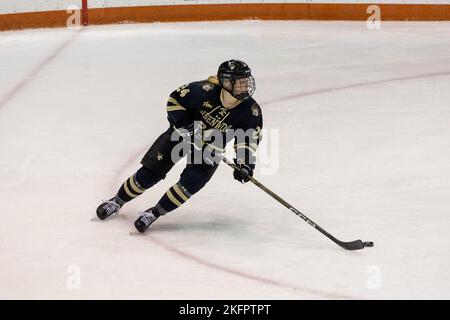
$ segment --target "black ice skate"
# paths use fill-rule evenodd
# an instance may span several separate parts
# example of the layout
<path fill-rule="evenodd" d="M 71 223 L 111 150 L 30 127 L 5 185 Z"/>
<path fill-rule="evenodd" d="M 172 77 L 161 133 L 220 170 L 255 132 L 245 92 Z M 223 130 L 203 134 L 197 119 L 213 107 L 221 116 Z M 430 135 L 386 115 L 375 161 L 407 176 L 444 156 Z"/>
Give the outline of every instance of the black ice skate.
<path fill-rule="evenodd" d="M 115 198 L 111 198 L 111 199 L 106 201 L 99 205 L 96 212 L 98 217 L 100 220 L 104 220 L 112 215 L 116 213 L 121 209 L 121 205 L 116 202 Z"/>
<path fill-rule="evenodd" d="M 149 227 L 160 215 L 156 212 L 155 212 L 154 208 L 151 208 L 143 212 L 139 213 L 139 216 L 135 222 L 135 228 L 141 233 L 145 232 Z"/>

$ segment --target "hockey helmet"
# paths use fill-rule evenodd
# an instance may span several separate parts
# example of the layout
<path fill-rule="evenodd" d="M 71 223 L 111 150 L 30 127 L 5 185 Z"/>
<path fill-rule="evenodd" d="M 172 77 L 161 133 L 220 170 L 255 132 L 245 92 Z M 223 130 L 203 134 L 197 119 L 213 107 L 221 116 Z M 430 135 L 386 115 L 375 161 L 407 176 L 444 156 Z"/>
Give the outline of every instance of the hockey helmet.
<path fill-rule="evenodd" d="M 232 60 L 223 62 L 219 67 L 217 74 L 218 79 L 221 86 L 226 90 L 234 97 L 240 100 L 245 100 L 252 96 L 256 88 L 255 80 L 251 73 L 251 70 L 245 62 L 238 60 Z"/>

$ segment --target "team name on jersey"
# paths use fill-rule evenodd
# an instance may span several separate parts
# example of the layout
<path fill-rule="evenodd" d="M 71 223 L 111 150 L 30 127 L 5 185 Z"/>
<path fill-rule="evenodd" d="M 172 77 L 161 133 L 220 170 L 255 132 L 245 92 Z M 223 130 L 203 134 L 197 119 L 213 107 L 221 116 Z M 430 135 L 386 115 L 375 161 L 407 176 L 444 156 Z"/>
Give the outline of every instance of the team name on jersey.
<path fill-rule="evenodd" d="M 218 112 L 214 112 L 214 114 L 211 113 L 213 112 L 209 112 L 206 110 L 200 110 L 200 115 L 201 113 L 202 117 L 206 124 L 207 124 L 212 128 L 219 130 L 222 132 L 226 132 L 228 130 L 232 128 L 232 125 L 228 125 L 227 123 L 223 121 L 228 115 L 229 113 L 225 108 L 221 108 Z M 221 109 L 225 109 L 225 111 L 223 110 Z"/>

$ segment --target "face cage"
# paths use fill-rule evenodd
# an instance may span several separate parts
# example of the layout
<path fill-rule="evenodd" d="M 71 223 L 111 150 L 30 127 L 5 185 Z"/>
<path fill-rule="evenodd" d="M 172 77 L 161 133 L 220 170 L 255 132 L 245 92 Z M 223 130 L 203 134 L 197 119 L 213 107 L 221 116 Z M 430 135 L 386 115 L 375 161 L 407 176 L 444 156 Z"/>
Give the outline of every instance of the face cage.
<path fill-rule="evenodd" d="M 232 96 L 240 100 L 244 100 L 250 98 L 254 93 L 256 88 L 256 84 L 253 76 L 248 76 L 250 77 L 237 79 L 233 85 L 233 89 Z"/>

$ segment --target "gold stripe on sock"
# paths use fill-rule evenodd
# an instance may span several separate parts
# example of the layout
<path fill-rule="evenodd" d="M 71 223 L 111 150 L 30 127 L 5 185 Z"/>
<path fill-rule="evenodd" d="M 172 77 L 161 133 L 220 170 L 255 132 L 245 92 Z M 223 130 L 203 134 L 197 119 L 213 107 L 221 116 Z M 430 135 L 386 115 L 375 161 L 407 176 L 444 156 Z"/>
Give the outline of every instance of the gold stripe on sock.
<path fill-rule="evenodd" d="M 179 202 L 174 196 L 170 190 L 168 190 L 166 194 L 168 197 L 175 205 L 180 206 L 183 204 Z"/>
<path fill-rule="evenodd" d="M 126 192 L 130 197 L 134 198 L 140 195 L 141 194 L 135 194 L 131 192 L 127 185 L 127 180 L 123 185 Z"/>
<path fill-rule="evenodd" d="M 129 178 L 129 180 L 131 187 L 134 193 L 135 192 L 139 194 L 141 194 L 146 190 L 144 190 L 136 185 L 134 181 L 134 176 L 133 176 Z"/>
<path fill-rule="evenodd" d="M 176 183 L 173 187 L 174 191 L 185 201 L 187 201 L 189 199 L 183 192 Z"/>

